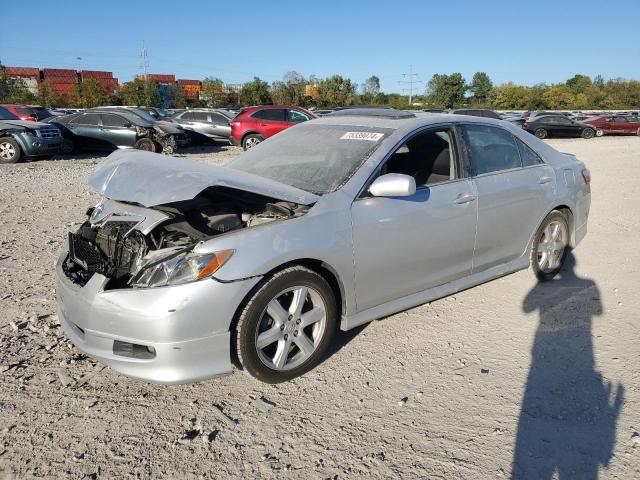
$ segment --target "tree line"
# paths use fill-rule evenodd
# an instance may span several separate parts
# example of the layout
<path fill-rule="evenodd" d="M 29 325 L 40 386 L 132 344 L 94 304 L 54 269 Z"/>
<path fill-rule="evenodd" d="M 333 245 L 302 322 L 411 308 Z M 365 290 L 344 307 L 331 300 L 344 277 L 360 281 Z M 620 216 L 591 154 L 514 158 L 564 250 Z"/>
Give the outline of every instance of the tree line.
<path fill-rule="evenodd" d="M 71 107 L 86 108 L 112 104 L 153 106 L 170 108 L 201 107 L 235 107 L 264 104 L 298 105 L 303 107 L 330 108 L 341 106 L 366 105 L 387 106 L 404 109 L 417 108 L 453 108 L 470 107 L 506 110 L 633 109 L 640 108 L 640 81 L 618 78 L 606 80 L 600 75 L 593 78 L 578 73 L 565 82 L 553 84 L 542 83 L 531 86 L 520 85 L 510 82 L 496 86 L 485 72 L 476 72 L 468 83 L 461 73 L 434 74 L 427 84 L 424 94 L 415 96 L 410 106 L 406 95 L 381 92 L 379 77 L 373 75 L 360 85 L 341 75 L 334 75 L 326 78 L 306 77 L 294 71 L 287 72 L 281 80 L 269 83 L 257 77 L 241 86 L 237 91 L 230 91 L 221 78 L 209 77 L 202 80 L 199 99 L 187 99 L 179 85 L 160 85 L 154 80 L 137 78 L 121 85 L 115 96 L 93 79 L 85 80 L 74 87 L 68 95 L 59 95 L 46 80 L 39 82 L 37 92 L 31 92 L 24 83 L 7 78 L 0 63 L 0 103 L 38 104 L 48 107 Z"/>

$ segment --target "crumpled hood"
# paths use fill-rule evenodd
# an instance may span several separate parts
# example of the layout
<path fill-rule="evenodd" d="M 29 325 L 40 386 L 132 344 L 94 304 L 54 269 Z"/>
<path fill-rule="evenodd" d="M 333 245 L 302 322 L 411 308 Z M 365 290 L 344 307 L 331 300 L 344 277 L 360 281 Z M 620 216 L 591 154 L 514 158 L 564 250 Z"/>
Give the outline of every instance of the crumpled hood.
<path fill-rule="evenodd" d="M 89 185 L 102 195 L 110 199 L 135 203 L 148 207 L 192 199 L 205 189 L 209 187 L 221 186 L 250 192 L 281 200 L 307 205 L 315 203 L 319 197 L 306 191 L 249 173 L 220 166 L 208 165 L 165 155 L 133 150 L 116 150 L 105 159 L 94 171 L 89 180 Z"/>
<path fill-rule="evenodd" d="M 23 127 L 29 129 L 34 129 L 46 127 L 51 127 L 51 125 L 47 123 L 39 122 L 28 121 L 18 120 L 0 120 L 0 123 L 7 124 L 19 127 Z"/>
<path fill-rule="evenodd" d="M 184 129 L 181 127 L 175 125 L 170 122 L 160 121 L 156 121 L 158 122 L 154 122 L 154 128 L 165 134 L 179 134 L 184 133 Z"/>

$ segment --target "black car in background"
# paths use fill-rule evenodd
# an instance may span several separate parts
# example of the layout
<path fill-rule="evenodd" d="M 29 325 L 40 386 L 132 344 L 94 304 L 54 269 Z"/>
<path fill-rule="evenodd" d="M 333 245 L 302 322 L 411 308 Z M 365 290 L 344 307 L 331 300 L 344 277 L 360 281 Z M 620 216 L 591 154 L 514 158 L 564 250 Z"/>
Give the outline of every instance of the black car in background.
<path fill-rule="evenodd" d="M 593 138 L 596 134 L 596 129 L 590 125 L 574 121 L 560 114 L 548 115 L 531 117 L 523 124 L 523 128 L 533 134 L 538 138 L 543 139 L 551 136 L 562 137 L 571 137 L 576 138 L 581 137 L 587 139 Z"/>
<path fill-rule="evenodd" d="M 185 132 L 180 126 L 170 123 L 157 121 L 143 112 L 136 112 L 125 109 L 105 109 L 95 108 L 78 113 L 49 119 L 48 122 L 57 126 L 61 129 L 64 138 L 61 148 L 61 153 L 66 155 L 71 154 L 78 150 L 111 151 L 120 148 L 135 148 L 148 151 L 171 154 L 179 147 L 188 144 L 189 140 Z"/>

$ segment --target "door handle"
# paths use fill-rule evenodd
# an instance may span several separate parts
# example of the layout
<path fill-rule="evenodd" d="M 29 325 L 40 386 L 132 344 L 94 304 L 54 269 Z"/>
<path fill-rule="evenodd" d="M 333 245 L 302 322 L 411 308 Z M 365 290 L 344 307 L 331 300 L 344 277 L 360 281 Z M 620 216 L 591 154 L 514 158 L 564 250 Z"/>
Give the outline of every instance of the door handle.
<path fill-rule="evenodd" d="M 454 201 L 455 204 L 464 204 L 472 202 L 476 200 L 476 196 L 471 194 L 460 194 Z"/>
<path fill-rule="evenodd" d="M 539 184 L 545 184 L 551 182 L 551 177 L 547 176 L 543 176 L 539 178 L 538 181 Z"/>

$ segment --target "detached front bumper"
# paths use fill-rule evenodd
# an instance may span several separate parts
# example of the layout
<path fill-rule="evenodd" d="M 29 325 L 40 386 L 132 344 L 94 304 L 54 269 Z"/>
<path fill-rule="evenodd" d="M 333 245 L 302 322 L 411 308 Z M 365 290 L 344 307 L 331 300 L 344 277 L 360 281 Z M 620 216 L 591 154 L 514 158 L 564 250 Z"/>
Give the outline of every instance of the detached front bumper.
<path fill-rule="evenodd" d="M 80 286 L 69 280 L 61 267 L 67 256 L 66 250 L 58 260 L 56 266 L 56 289 L 59 321 L 68 338 L 84 353 L 128 376 L 164 384 L 187 383 L 231 373 L 229 326 L 238 305 L 260 278 L 255 278 L 234 282 L 224 283 L 209 279 L 183 285 L 158 288 L 105 290 L 108 278 L 95 273 L 86 285 Z"/>

